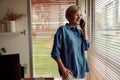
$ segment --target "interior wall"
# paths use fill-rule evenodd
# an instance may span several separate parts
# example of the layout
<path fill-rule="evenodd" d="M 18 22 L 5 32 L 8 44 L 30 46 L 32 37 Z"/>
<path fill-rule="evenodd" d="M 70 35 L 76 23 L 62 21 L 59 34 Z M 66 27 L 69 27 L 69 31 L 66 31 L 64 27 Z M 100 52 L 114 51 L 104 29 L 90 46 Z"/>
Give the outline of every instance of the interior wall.
<path fill-rule="evenodd" d="M 16 21 L 16 32 L 18 32 L 18 34 L 15 33 L 11 34 L 2 34 L 2 36 L 0 32 L 0 48 L 3 47 L 5 47 L 7 51 L 5 54 L 11 54 L 20 53 L 20 63 L 22 64 L 26 63 L 24 64 L 27 64 L 27 70 L 26 68 L 27 74 L 26 72 L 25 77 L 30 77 L 29 61 L 29 49 L 28 34 L 28 23 L 27 16 L 25 17 L 21 19 Z M 0 19 L 4 16 L 7 11 L 8 7 L 9 9 L 13 9 L 15 12 L 20 13 L 25 13 L 27 15 L 27 0 L 0 0 Z M 21 31 L 25 30 L 26 30 L 26 34 L 24 35 L 25 34 L 21 34 Z"/>
<path fill-rule="evenodd" d="M 85 17 L 86 17 L 86 5 L 85 1 L 87 0 L 76 0 L 76 4 L 80 6 L 82 11 L 82 16 Z"/>

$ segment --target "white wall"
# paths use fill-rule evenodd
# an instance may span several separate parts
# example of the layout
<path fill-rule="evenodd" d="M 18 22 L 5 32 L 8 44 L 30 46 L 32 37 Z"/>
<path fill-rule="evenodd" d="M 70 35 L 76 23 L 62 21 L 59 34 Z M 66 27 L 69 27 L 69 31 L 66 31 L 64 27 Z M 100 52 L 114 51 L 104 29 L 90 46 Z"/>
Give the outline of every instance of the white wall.
<path fill-rule="evenodd" d="M 78 0 L 78 4 L 81 8 L 82 12 L 82 16 L 85 17 L 86 17 L 85 10 L 85 0 Z"/>
<path fill-rule="evenodd" d="M 26 16 L 25 18 L 23 18 L 19 20 L 16 21 L 16 31 L 18 32 L 22 32 L 20 31 L 26 30 L 26 35 L 21 34 L 15 35 L 10 35 L 12 34 L 6 35 L 0 35 L 0 48 L 3 47 L 5 47 L 7 51 L 6 55 L 7 54 L 20 53 L 20 63 L 22 64 L 27 63 L 28 67 L 27 65 L 27 74 L 25 74 L 25 77 L 30 77 L 29 60 L 29 44 L 28 40 L 29 42 L 28 37 L 28 21 Z M 7 8 L 9 8 L 9 9 L 13 8 L 15 12 L 22 13 L 28 14 L 27 13 L 27 0 L 0 0 L 0 19 L 4 16 L 6 11 L 7 11 Z"/>

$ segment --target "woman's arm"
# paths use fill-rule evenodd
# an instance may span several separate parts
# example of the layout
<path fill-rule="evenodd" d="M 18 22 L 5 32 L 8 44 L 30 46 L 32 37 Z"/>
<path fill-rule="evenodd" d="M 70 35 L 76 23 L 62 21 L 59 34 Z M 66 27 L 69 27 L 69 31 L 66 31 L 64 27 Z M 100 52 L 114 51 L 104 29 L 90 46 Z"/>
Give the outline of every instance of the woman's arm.
<path fill-rule="evenodd" d="M 88 40 L 87 29 L 83 29 L 84 37 L 85 40 Z"/>
<path fill-rule="evenodd" d="M 82 18 L 80 22 L 80 26 L 83 32 L 84 44 L 85 50 L 87 51 L 89 49 L 90 45 L 90 41 L 88 40 L 87 29 L 85 20 Z"/>
<path fill-rule="evenodd" d="M 81 17 L 80 26 L 83 31 L 84 35 L 84 39 L 87 40 L 88 40 L 87 29 L 85 20 L 82 18 Z"/>

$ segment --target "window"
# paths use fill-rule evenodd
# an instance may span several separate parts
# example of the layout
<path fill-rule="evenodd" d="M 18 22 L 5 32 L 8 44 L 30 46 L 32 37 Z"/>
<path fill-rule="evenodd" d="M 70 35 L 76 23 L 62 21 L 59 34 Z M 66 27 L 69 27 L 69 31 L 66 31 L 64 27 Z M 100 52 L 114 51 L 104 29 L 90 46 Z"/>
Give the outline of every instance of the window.
<path fill-rule="evenodd" d="M 113 8 L 114 10 L 113 5 L 114 5 L 113 2 L 113 1 L 108 4 L 106 4 L 105 9 L 106 14 L 105 12 L 106 15 L 105 16 L 106 21 L 105 19 L 106 23 L 106 27 L 108 28 L 112 28 L 113 27 L 114 19 L 114 15 L 112 14 L 115 14 Z"/>
<path fill-rule="evenodd" d="M 53 38 L 54 34 L 55 33 L 59 26 L 65 24 L 66 20 L 64 16 L 65 12 L 65 10 L 69 5 L 74 4 L 75 4 L 75 0 L 32 0 L 31 2 L 32 8 L 31 7 L 32 27 L 32 36 L 33 52 L 33 73 L 34 73 L 33 77 L 59 77 L 57 66 L 57 63 L 52 59 L 50 54 L 51 52 L 53 42 Z"/>
<path fill-rule="evenodd" d="M 93 8 L 95 16 L 94 23 L 95 24 L 94 28 L 95 28 L 93 33 L 95 34 L 91 37 L 93 38 L 92 45 L 91 44 L 92 48 L 90 59 L 90 70 L 91 68 L 90 75 L 90 80 L 119 80 L 120 78 L 120 60 L 120 26 L 119 22 L 120 18 L 119 19 L 120 13 L 120 0 L 94 0 L 94 3 Z"/>
<path fill-rule="evenodd" d="M 118 0 L 118 21 L 120 24 L 120 0 Z"/>

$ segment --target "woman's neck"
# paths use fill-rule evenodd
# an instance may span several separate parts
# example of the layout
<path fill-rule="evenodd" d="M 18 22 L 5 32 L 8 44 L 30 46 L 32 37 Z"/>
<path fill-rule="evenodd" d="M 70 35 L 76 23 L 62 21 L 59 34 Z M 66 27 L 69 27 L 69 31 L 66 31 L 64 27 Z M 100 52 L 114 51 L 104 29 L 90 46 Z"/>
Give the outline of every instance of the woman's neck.
<path fill-rule="evenodd" d="M 74 28 L 76 28 L 77 25 L 70 23 L 70 25 Z"/>

